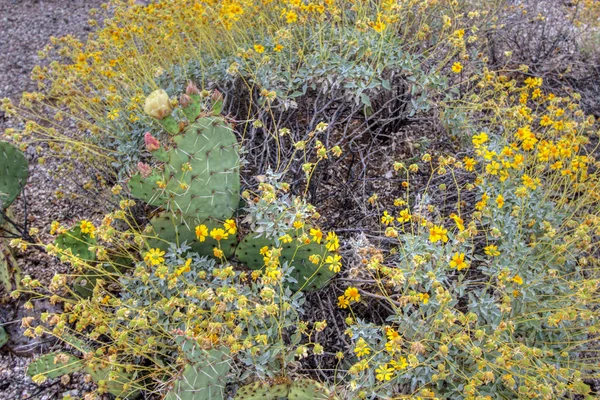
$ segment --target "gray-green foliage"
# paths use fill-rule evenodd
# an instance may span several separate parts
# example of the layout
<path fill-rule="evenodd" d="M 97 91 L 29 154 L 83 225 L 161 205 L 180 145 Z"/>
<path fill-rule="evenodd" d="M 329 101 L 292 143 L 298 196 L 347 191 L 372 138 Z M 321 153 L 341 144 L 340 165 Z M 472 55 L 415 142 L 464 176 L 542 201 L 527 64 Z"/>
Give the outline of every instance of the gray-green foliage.
<path fill-rule="evenodd" d="M 194 340 L 188 339 L 182 343 L 182 351 L 187 360 L 181 375 L 175 382 L 173 387 L 166 396 L 164 400 L 221 400 L 225 398 L 225 388 L 231 364 L 230 357 L 226 348 L 205 350 L 201 348 Z"/>
<path fill-rule="evenodd" d="M 166 154 L 166 161 L 160 168 L 156 168 L 150 176 L 144 177 L 139 173 L 131 177 L 129 184 L 132 195 L 149 203 L 186 216 L 203 220 L 210 218 L 225 219 L 231 217 L 238 205 L 240 185 L 239 168 L 239 147 L 235 136 L 231 128 L 222 118 L 214 117 L 200 118 L 188 127 L 180 134 L 172 137 L 173 142 Z M 164 182 L 165 188 L 158 187 L 157 182 Z"/>
<path fill-rule="evenodd" d="M 245 386 L 239 389 L 236 394 L 235 400 L 275 400 L 279 399 L 304 400 L 333 399 L 338 397 L 333 394 L 323 385 L 316 381 L 304 378 L 294 380 L 271 383 L 256 382 Z"/>
<path fill-rule="evenodd" d="M 300 244 L 296 239 L 296 234 L 291 234 L 294 240 L 290 243 L 280 243 L 281 250 L 280 263 L 287 262 L 293 269 L 289 276 L 297 282 L 291 280 L 288 284 L 290 288 L 295 291 L 300 290 L 315 290 L 324 287 L 335 274 L 322 262 L 327 254 L 327 250 L 324 245 L 318 244 L 313 242 L 309 244 Z M 264 237 L 254 237 L 251 233 L 241 241 L 236 250 L 236 258 L 247 265 L 250 269 L 261 269 L 264 265 L 264 261 L 263 257 L 260 253 L 261 248 L 266 246 L 270 248 L 276 246 L 275 241 Z M 313 263 L 308 259 L 312 255 L 318 255 L 320 260 L 318 264 Z"/>

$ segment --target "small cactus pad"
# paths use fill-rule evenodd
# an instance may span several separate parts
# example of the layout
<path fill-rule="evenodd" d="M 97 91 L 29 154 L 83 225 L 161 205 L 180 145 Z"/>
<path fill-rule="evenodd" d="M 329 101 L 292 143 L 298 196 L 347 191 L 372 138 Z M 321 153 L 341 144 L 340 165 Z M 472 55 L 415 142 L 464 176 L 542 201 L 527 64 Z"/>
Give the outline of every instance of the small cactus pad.
<path fill-rule="evenodd" d="M 26 183 L 28 176 L 28 163 L 23 153 L 17 148 L 11 144 L 6 142 L 0 142 L 0 209 L 6 209 L 15 200 L 22 190 Z"/>
<path fill-rule="evenodd" d="M 213 256 L 213 248 L 218 246 L 218 242 L 208 235 L 203 243 L 196 238 L 195 227 L 202 224 L 206 226 L 209 232 L 214 228 L 223 228 L 223 225 L 219 222 L 211 220 L 201 221 L 191 218 L 186 218 L 174 215 L 169 211 L 165 211 L 151 219 L 151 223 L 156 237 L 148 240 L 149 247 L 157 248 L 167 251 L 171 242 L 179 246 L 184 242 L 191 247 L 191 251 L 197 253 L 202 256 Z M 225 257 L 229 257 L 234 253 L 237 243 L 237 236 L 234 234 L 229 236 L 226 240 L 221 240 L 221 248 Z"/>
<path fill-rule="evenodd" d="M 32 377 L 38 375 L 42 375 L 49 379 L 53 379 L 63 376 L 63 375 L 81 371 L 84 367 L 83 361 L 79 358 L 66 353 L 48 353 L 50 354 L 43 355 L 30 363 L 27 369 L 27 376 Z"/>
<path fill-rule="evenodd" d="M 95 260 L 95 253 L 89 249 L 90 246 L 94 246 L 96 244 L 96 240 L 89 235 L 81 232 L 81 228 L 78 226 L 74 226 L 74 227 L 58 236 L 55 241 L 55 245 L 61 250 L 65 251 L 70 248 L 72 254 L 85 261 L 91 261 Z"/>
<path fill-rule="evenodd" d="M 100 389 L 117 397 L 123 399 L 132 399 L 136 397 L 140 394 L 140 390 L 132 386 L 133 379 L 133 375 L 123 371 L 115 371 L 105 367 L 96 367 L 86 366 L 85 371 L 91 376 L 93 381 L 98 385 Z"/>
<path fill-rule="evenodd" d="M 138 173 L 130 178 L 129 185 L 132 195 L 145 201 L 150 204 L 202 220 L 212 217 L 218 219 L 227 219 L 233 214 L 239 203 L 240 180 L 239 171 L 239 146 L 232 130 L 220 117 L 202 118 L 186 128 L 184 132 L 172 137 L 172 147 L 168 152 L 168 161 L 162 165 L 162 171 L 158 169 L 146 179 Z M 162 182 L 165 188 L 158 187 L 157 182 Z"/>
<path fill-rule="evenodd" d="M 311 379 L 302 378 L 293 382 L 289 389 L 288 399 L 293 400 L 319 400 L 321 399 L 326 400 L 332 398 L 330 391 L 324 386 L 318 382 Z"/>
<path fill-rule="evenodd" d="M 282 264 L 287 261 L 294 269 L 290 275 L 298 282 L 288 284 L 291 290 L 297 291 L 301 289 L 307 291 L 320 289 L 326 285 L 335 273 L 322 263 L 314 264 L 308 258 L 314 254 L 318 255 L 322 259 L 328 254 L 325 246 L 315 243 L 300 245 L 296 239 L 296 234 L 289 234 L 295 239 L 290 243 L 281 243 L 281 252 L 280 263 Z M 270 248 L 275 246 L 274 240 L 262 237 L 256 238 L 251 234 L 243 239 L 238 246 L 235 256 L 240 262 L 245 263 L 250 269 L 261 269 L 264 265 L 264 258 L 260 253 L 260 249 L 266 246 Z"/>
<path fill-rule="evenodd" d="M 301 400 L 320 400 L 335 399 L 338 397 L 333 394 L 324 386 L 318 382 L 307 378 L 302 378 L 294 381 L 284 382 L 275 382 L 269 383 L 257 382 L 245 386 L 239 389 L 236 394 L 235 400 L 276 400 L 280 399 Z"/>
<path fill-rule="evenodd" d="M 173 387 L 164 400 L 221 400 L 225 398 L 225 385 L 227 381 L 227 375 L 230 370 L 230 357 L 226 352 L 219 349 L 203 350 L 192 340 L 187 340 L 183 345 L 183 351 L 189 363 L 185 365 L 181 377 L 175 382 Z"/>
<path fill-rule="evenodd" d="M 9 338 L 9 336 L 5 329 L 1 326 L 0 327 L 0 348 L 1 348 L 8 342 Z"/>

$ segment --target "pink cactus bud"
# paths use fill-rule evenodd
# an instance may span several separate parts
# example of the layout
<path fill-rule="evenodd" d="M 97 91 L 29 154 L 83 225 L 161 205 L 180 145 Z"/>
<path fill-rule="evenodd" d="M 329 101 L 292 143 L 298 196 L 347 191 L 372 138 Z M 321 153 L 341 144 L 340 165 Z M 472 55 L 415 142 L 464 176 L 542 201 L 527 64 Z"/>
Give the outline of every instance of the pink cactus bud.
<path fill-rule="evenodd" d="M 200 93 L 198 87 L 191 81 L 190 81 L 187 86 L 186 89 L 186 94 L 191 96 L 192 95 L 197 95 Z"/>
<path fill-rule="evenodd" d="M 152 171 L 152 167 L 146 163 L 138 162 L 137 167 L 139 171 L 143 178 L 146 178 L 151 175 Z"/>
<path fill-rule="evenodd" d="M 146 149 L 151 152 L 155 151 L 159 149 L 160 149 L 160 142 L 148 132 L 146 132 L 144 136 L 145 146 L 146 144 Z"/>
<path fill-rule="evenodd" d="M 181 106 L 185 108 L 186 107 L 190 104 L 192 100 L 191 97 L 186 94 L 182 94 L 180 97 L 179 102 Z"/>
<path fill-rule="evenodd" d="M 211 99 L 216 102 L 217 101 L 221 100 L 223 97 L 220 91 L 216 89 L 214 89 L 212 94 Z"/>

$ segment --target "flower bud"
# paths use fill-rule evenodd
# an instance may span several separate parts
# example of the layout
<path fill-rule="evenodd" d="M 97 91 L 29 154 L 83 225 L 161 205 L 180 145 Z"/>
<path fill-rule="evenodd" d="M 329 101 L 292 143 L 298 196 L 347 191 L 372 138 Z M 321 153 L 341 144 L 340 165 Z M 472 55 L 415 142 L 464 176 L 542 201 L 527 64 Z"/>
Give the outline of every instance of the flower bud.
<path fill-rule="evenodd" d="M 151 152 L 155 151 L 159 149 L 160 149 L 160 142 L 148 132 L 146 132 L 144 136 L 144 140 L 146 147 L 147 150 Z"/>
<path fill-rule="evenodd" d="M 181 106 L 185 108 L 186 107 L 192 102 L 191 97 L 186 94 L 182 94 L 180 97 L 179 102 Z"/>
<path fill-rule="evenodd" d="M 144 112 L 148 115 L 154 118 L 159 119 L 163 119 L 171 114 L 171 107 L 168 95 L 163 89 L 159 89 L 152 92 L 146 99 L 144 106 Z"/>
<path fill-rule="evenodd" d="M 190 80 L 186 88 L 186 91 L 185 91 L 188 96 L 194 95 L 198 95 L 200 93 L 198 87 L 191 81 Z"/>
<path fill-rule="evenodd" d="M 139 171 L 143 178 L 147 178 L 152 172 L 152 167 L 151 167 L 147 164 L 146 163 L 138 162 L 137 167 Z"/>
<path fill-rule="evenodd" d="M 212 93 L 211 98 L 214 102 L 222 100 L 223 96 L 220 91 L 219 92 L 216 88 Z"/>

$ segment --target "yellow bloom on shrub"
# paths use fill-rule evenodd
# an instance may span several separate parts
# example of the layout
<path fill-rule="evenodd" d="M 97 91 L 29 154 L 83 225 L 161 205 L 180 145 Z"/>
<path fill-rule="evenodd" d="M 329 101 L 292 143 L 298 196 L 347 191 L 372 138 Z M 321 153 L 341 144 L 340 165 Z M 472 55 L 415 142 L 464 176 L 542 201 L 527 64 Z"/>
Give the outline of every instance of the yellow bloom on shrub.
<path fill-rule="evenodd" d="M 262 54 L 265 50 L 264 46 L 259 44 L 256 44 L 252 47 L 254 47 L 254 51 L 260 54 L 261 52 Z"/>
<path fill-rule="evenodd" d="M 384 213 L 382 217 L 381 218 L 381 223 L 386 224 L 384 225 L 389 225 L 394 222 L 394 217 L 389 214 L 388 211 L 384 211 Z"/>
<path fill-rule="evenodd" d="M 298 18 L 297 14 L 293 11 L 290 11 L 286 12 L 284 16 L 285 16 L 286 22 L 289 24 L 296 22 Z"/>
<path fill-rule="evenodd" d="M 499 194 L 496 199 L 496 201 L 498 208 L 502 208 L 504 204 L 504 196 L 501 194 Z"/>
<path fill-rule="evenodd" d="M 213 228 L 210 233 L 210 236 L 214 239 L 218 241 L 225 240 L 228 238 L 229 234 L 224 231 L 224 229 L 218 228 Z"/>
<path fill-rule="evenodd" d="M 227 230 L 228 234 L 235 234 L 237 231 L 237 227 L 235 221 L 232 219 L 227 219 L 224 224 L 224 228 Z"/>
<path fill-rule="evenodd" d="M 451 259 L 450 263 L 449 263 L 451 268 L 455 268 L 459 271 L 468 268 L 468 264 L 465 261 L 465 254 L 463 253 L 456 252 Z"/>
<path fill-rule="evenodd" d="M 463 67 L 461 63 L 459 62 L 455 62 L 452 66 L 452 71 L 457 74 L 461 72 L 463 69 Z"/>
<path fill-rule="evenodd" d="M 339 249 L 339 241 L 337 235 L 332 231 L 328 233 L 326 239 L 326 243 L 325 245 L 328 251 L 335 251 Z"/>
<path fill-rule="evenodd" d="M 342 308 L 343 309 L 347 308 L 349 305 L 349 300 L 343 295 L 342 295 L 338 297 L 338 307 Z"/>
<path fill-rule="evenodd" d="M 208 234 L 208 229 L 206 225 L 202 224 L 197 226 L 196 225 L 195 232 L 197 238 L 200 242 L 204 242 L 209 233 Z"/>
<path fill-rule="evenodd" d="M 433 243 L 435 243 L 439 241 L 441 241 L 445 243 L 448 241 L 447 230 L 442 226 L 434 225 L 430 230 L 429 240 Z"/>
<path fill-rule="evenodd" d="M 485 255 L 486 254 L 493 257 L 495 256 L 499 256 L 500 254 L 496 245 L 489 245 L 484 248 Z"/>
<path fill-rule="evenodd" d="M 95 238 L 95 227 L 91 222 L 86 220 L 82 220 L 80 224 L 80 229 L 82 234 L 88 234 L 91 238 Z"/>
<path fill-rule="evenodd" d="M 399 216 L 397 219 L 399 223 L 400 222 L 402 223 L 409 222 L 412 218 L 412 217 L 408 208 L 407 208 L 400 211 Z"/>
<path fill-rule="evenodd" d="M 220 249 L 216 247 L 214 247 L 213 250 L 213 254 L 216 258 L 220 258 L 224 257 L 224 252 Z"/>
<path fill-rule="evenodd" d="M 390 363 L 394 368 L 396 370 L 402 370 L 407 368 L 408 367 L 408 363 L 406 358 L 402 356 L 397 360 L 398 361 L 394 360 L 390 361 Z"/>
<path fill-rule="evenodd" d="M 474 171 L 474 167 L 475 167 L 477 162 L 476 161 L 475 159 L 469 157 L 465 157 L 463 160 L 464 169 L 469 172 L 470 172 Z"/>
<path fill-rule="evenodd" d="M 357 302 L 359 301 L 361 296 L 358 289 L 355 287 L 349 287 L 345 290 L 344 294 L 348 300 L 352 301 Z"/>
<path fill-rule="evenodd" d="M 278 44 L 274 46 L 273 50 L 276 52 L 280 52 L 284 47 L 283 45 L 279 44 Z"/>
<path fill-rule="evenodd" d="M 512 279 L 512 281 L 518 284 L 518 285 L 522 285 L 524 281 L 523 282 L 523 278 L 518 275 L 515 275 Z"/>
<path fill-rule="evenodd" d="M 321 230 L 319 229 L 310 229 L 310 235 L 312 236 L 312 240 L 317 243 L 320 244 L 323 237 L 323 234 Z"/>
<path fill-rule="evenodd" d="M 388 364 L 385 364 L 376 369 L 376 379 L 380 381 L 387 381 L 391 380 L 392 377 L 395 370 L 393 367 L 389 367 Z"/>
<path fill-rule="evenodd" d="M 489 139 L 488 135 L 484 132 L 480 132 L 482 133 L 473 136 L 472 141 L 472 142 L 476 149 L 488 141 Z"/>
<path fill-rule="evenodd" d="M 164 258 L 165 252 L 157 248 L 152 248 L 145 254 L 144 259 L 147 265 L 152 266 L 160 265 L 164 262 Z"/>
<path fill-rule="evenodd" d="M 335 254 L 332 256 L 327 256 L 325 263 L 329 264 L 329 269 L 335 273 L 338 273 L 341 269 L 342 264 L 341 263 L 341 256 Z"/>
<path fill-rule="evenodd" d="M 354 352 L 358 358 L 359 357 L 366 356 L 370 354 L 371 350 L 366 342 L 363 338 L 359 338 L 355 347 Z"/>

